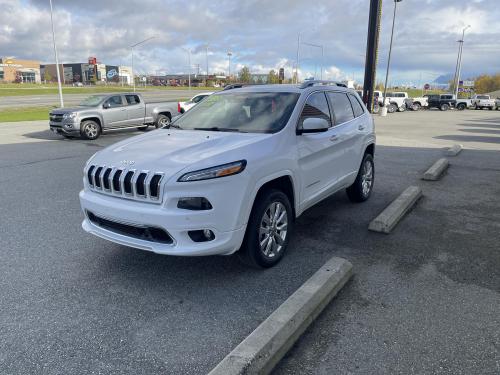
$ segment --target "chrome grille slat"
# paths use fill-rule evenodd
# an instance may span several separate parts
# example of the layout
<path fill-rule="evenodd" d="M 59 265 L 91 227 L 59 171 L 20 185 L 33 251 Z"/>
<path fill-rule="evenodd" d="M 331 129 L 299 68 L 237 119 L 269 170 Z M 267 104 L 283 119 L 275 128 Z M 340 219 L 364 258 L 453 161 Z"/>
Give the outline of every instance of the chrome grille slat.
<path fill-rule="evenodd" d="M 128 199 L 146 202 L 153 202 L 157 204 L 161 203 L 162 199 L 162 190 L 161 185 L 165 175 L 161 172 L 156 172 L 145 170 L 129 169 L 103 165 L 90 165 L 86 170 L 86 179 L 88 187 L 92 190 L 100 193 Z M 130 192 L 125 192 L 125 181 L 130 178 Z M 115 189 L 115 183 L 118 183 L 119 190 Z"/>

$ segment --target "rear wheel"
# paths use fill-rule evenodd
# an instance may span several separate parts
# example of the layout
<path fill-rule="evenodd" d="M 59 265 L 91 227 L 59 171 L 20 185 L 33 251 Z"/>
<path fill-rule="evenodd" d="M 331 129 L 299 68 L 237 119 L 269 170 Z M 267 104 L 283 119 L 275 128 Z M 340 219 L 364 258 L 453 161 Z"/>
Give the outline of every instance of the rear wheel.
<path fill-rule="evenodd" d="M 397 108 L 397 106 L 393 104 L 391 104 L 387 107 L 387 111 L 388 113 L 392 113 L 396 112 Z"/>
<path fill-rule="evenodd" d="M 418 103 L 413 103 L 412 108 L 413 111 L 419 111 L 421 108 L 421 104 L 417 102 Z"/>
<path fill-rule="evenodd" d="M 354 183 L 346 189 L 347 194 L 349 198 L 352 202 L 363 202 L 367 200 L 370 196 L 373 188 L 375 173 L 374 163 L 373 156 L 368 153 L 364 155 L 363 160 L 359 169 L 358 174 Z"/>
<path fill-rule="evenodd" d="M 404 112 L 406 110 L 406 106 L 404 103 L 402 106 L 398 108 L 399 113 L 400 112 Z"/>
<path fill-rule="evenodd" d="M 457 109 L 461 111 L 464 110 L 465 110 L 466 106 L 464 103 L 461 103 L 457 105 Z"/>
<path fill-rule="evenodd" d="M 167 127 L 170 125 L 171 121 L 170 117 L 166 115 L 162 114 L 159 114 L 155 123 L 155 127 L 158 128 Z"/>
<path fill-rule="evenodd" d="M 293 227 L 293 211 L 289 200 L 286 194 L 278 190 L 271 189 L 259 194 L 251 213 L 242 247 L 237 253 L 240 259 L 247 264 L 259 268 L 268 268 L 277 264 L 283 256 L 286 250 Z"/>
<path fill-rule="evenodd" d="M 441 103 L 440 110 L 443 111 L 447 111 L 449 109 L 449 105 L 447 103 L 443 103 L 442 105 Z"/>
<path fill-rule="evenodd" d="M 99 124 L 95 121 L 91 120 L 82 121 L 80 133 L 83 138 L 90 140 L 94 140 L 98 138 L 100 136 L 101 132 L 101 128 Z"/>

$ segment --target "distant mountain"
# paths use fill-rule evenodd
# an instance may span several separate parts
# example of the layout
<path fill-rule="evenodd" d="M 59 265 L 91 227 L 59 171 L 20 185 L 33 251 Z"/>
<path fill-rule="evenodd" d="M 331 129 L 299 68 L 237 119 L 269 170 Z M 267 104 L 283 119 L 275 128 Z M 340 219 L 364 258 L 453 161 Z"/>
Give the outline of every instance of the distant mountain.
<path fill-rule="evenodd" d="M 452 81 L 454 74 L 450 73 L 449 74 L 445 74 L 438 77 L 433 81 L 433 83 L 440 84 L 448 84 L 451 79 Z"/>

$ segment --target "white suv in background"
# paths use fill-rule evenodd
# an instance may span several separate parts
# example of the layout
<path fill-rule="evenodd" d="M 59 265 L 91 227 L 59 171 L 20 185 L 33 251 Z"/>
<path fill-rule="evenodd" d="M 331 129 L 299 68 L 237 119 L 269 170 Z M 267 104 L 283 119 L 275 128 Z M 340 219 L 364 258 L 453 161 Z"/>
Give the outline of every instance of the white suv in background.
<path fill-rule="evenodd" d="M 204 92 L 193 97 L 188 101 L 182 102 L 178 102 L 178 112 L 182 114 L 190 109 L 195 105 L 208 96 L 214 93 L 212 92 Z"/>
<path fill-rule="evenodd" d="M 369 198 L 373 188 L 375 139 L 373 119 L 354 91 L 340 84 L 320 81 L 310 81 L 302 85 L 259 85 L 219 92 L 208 97 L 167 127 L 119 142 L 96 153 L 86 164 L 80 200 L 85 217 L 81 226 L 88 232 L 113 242 L 161 254 L 189 256 L 238 253 L 246 262 L 259 267 L 271 267 L 281 259 L 288 245 L 295 221 L 305 210 L 341 189 L 346 189 L 350 200 L 360 203 Z"/>

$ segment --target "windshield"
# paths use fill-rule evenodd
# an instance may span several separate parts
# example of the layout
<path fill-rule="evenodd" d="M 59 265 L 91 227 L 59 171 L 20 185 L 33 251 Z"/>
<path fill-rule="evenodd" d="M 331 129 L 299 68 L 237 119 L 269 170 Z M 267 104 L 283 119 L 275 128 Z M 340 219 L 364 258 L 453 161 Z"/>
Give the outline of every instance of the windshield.
<path fill-rule="evenodd" d="M 478 98 L 476 99 L 489 99 L 489 97 L 488 96 L 480 95 L 476 97 Z"/>
<path fill-rule="evenodd" d="M 100 95 L 94 95 L 85 99 L 81 102 L 80 102 L 79 106 L 92 107 L 96 106 L 103 100 L 104 96 Z"/>
<path fill-rule="evenodd" d="M 231 93 L 212 95 L 207 97 L 194 107 L 176 120 L 172 126 L 184 129 L 262 133 L 274 133 L 280 130 L 286 125 L 300 95 L 296 93 L 267 93 L 263 92 L 253 93 Z"/>

